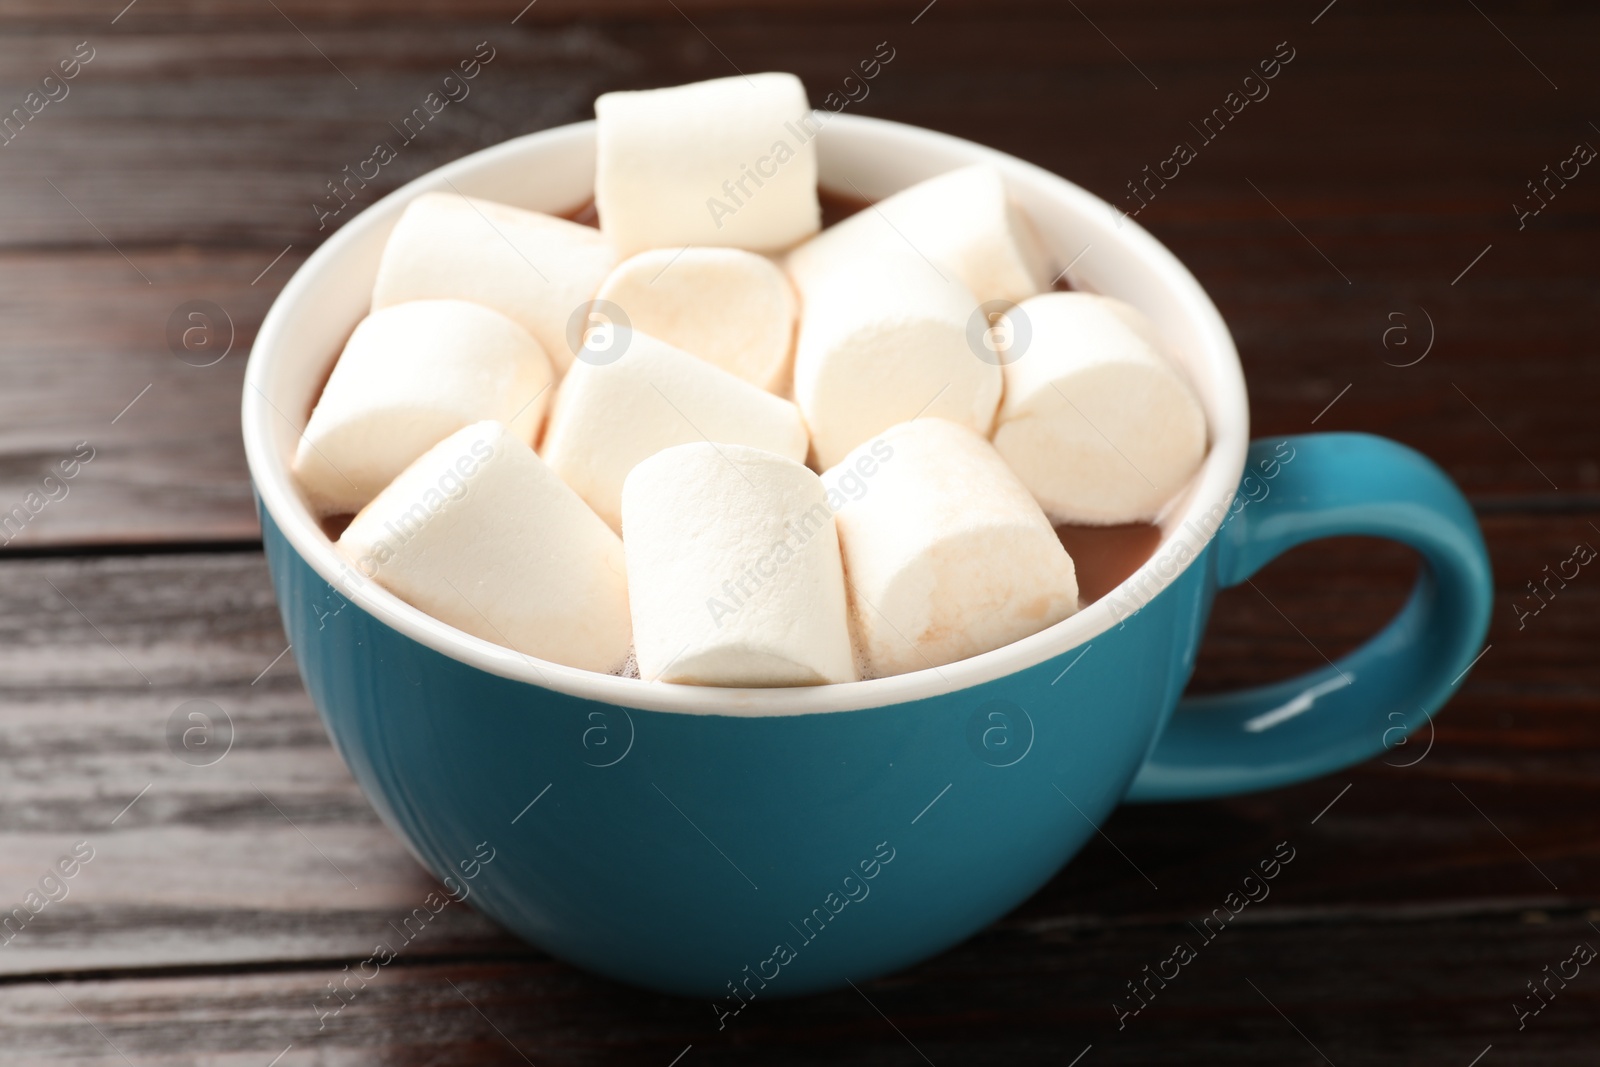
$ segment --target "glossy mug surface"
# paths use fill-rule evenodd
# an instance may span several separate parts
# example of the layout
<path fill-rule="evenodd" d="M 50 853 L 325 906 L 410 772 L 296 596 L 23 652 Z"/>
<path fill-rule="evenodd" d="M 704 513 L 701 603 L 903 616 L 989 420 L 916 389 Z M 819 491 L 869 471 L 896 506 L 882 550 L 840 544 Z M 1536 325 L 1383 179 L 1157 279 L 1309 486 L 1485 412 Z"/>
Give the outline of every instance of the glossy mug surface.
<path fill-rule="evenodd" d="M 467 157 L 404 187 L 353 219 L 304 263 L 270 310 L 249 360 L 242 419 L 269 563 L 299 670 L 338 750 L 382 818 L 429 870 L 507 928 L 564 960 L 629 983 L 711 998 L 724 1019 L 752 997 L 804 994 L 899 969 L 959 942 L 1025 900 L 1071 858 L 1121 800 L 1178 799 L 1273 787 L 1365 759 L 1426 719 L 1460 683 L 1486 628 L 1491 584 L 1482 541 L 1465 499 L 1434 465 L 1408 448 L 1371 436 L 1328 434 L 1249 444 L 1244 383 L 1228 331 L 1194 278 L 1146 232 L 1082 189 L 1017 159 L 957 139 L 893 123 L 836 115 L 818 135 L 822 183 L 878 199 L 915 181 L 976 160 L 998 165 L 1060 265 L 1080 256 L 1074 283 L 1128 300 L 1153 318 L 1205 404 L 1213 438 L 1203 469 L 1166 518 L 1153 558 L 1113 593 L 1045 632 L 966 661 L 898 677 L 807 689 L 727 690 L 655 685 L 540 662 L 461 633 L 402 603 L 341 562 L 292 484 L 287 463 L 328 365 L 366 308 L 383 242 L 406 201 L 439 188 L 556 213 L 584 203 L 593 184 L 593 123 L 536 133 Z M 1425 563 L 1408 604 L 1386 629 L 1338 664 L 1278 685 L 1180 703 L 1216 588 L 1242 581 L 1277 554 L 1312 538 L 1346 534 L 1384 536 L 1415 546 Z"/>

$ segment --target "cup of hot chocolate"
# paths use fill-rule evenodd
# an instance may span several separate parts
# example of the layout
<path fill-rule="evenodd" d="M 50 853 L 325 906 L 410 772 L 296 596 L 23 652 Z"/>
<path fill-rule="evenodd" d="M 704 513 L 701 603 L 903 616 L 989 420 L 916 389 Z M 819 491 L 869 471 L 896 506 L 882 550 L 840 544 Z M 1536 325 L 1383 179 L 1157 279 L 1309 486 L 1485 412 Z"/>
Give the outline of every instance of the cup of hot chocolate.
<path fill-rule="evenodd" d="M 1020 903 L 1062 867 L 1122 801 L 1175 800 L 1273 788 L 1378 754 L 1396 726 L 1419 727 L 1458 687 L 1487 629 L 1488 562 L 1471 508 L 1439 468 L 1407 447 L 1371 435 L 1323 434 L 1250 442 L 1244 377 L 1226 325 L 1195 279 L 1150 235 L 1089 192 L 1023 161 L 961 139 L 885 121 L 825 113 L 797 123 L 788 156 L 716 128 L 683 188 L 722 207 L 677 228 L 646 202 L 657 101 L 621 101 L 607 117 L 511 140 L 428 173 L 352 219 L 306 261 L 268 312 L 247 367 L 242 424 L 268 559 L 295 659 L 336 746 L 381 817 L 436 877 L 458 879 L 471 862 L 480 910 L 551 954 L 619 980 L 710 999 L 720 1026 L 756 997 L 800 995 L 902 968 L 958 942 Z M 1414 547 L 1424 564 L 1407 606 L 1378 635 L 1328 668 L 1262 688 L 1182 700 L 1214 595 L 1298 544 L 1345 534 L 1385 537 Z M 677 244 L 685 271 L 799 327 L 794 354 L 772 328 L 693 359 L 681 351 L 703 342 L 675 311 L 693 295 L 654 297 Z M 1109 470 L 1106 445 L 1156 411 L 1162 446 Z M 1021 218 L 957 233 L 949 196 L 985 197 Z M 817 187 L 876 205 L 815 238 Z M 510 245 L 476 258 L 442 246 L 480 218 Z M 1107 419 L 1051 427 L 1056 397 L 1107 398 Z M 563 250 L 545 291 L 506 282 L 546 244 Z M 707 160 L 756 151 L 748 181 L 725 198 Z M 697 432 L 667 441 L 642 380 Z M 599 233 L 527 220 L 574 215 L 599 193 Z M 472 338 L 472 360 L 439 364 L 427 338 Z M 597 299 L 637 311 L 649 330 L 592 318 Z M 947 612 L 908 639 L 902 620 L 930 603 Z M 914 347 L 919 378 L 874 379 Z M 706 252 L 733 226 L 737 253 Z M 760 75 L 751 92 L 790 91 Z M 1073 292 L 1046 293 L 1059 270 Z"/>

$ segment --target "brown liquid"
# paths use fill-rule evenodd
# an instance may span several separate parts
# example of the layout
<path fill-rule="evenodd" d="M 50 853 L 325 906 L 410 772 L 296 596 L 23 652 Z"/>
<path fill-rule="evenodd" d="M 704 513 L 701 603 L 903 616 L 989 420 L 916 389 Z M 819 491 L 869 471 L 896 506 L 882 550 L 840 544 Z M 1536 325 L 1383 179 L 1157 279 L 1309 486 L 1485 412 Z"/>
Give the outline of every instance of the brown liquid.
<path fill-rule="evenodd" d="M 846 194 L 818 186 L 818 197 L 821 210 L 821 226 L 826 228 L 870 206 L 870 202 L 851 194 Z M 580 224 L 598 228 L 599 220 L 596 202 L 591 198 L 570 211 L 556 213 L 562 217 Z"/>
<path fill-rule="evenodd" d="M 818 198 L 821 209 L 821 224 L 823 228 L 829 227 L 869 207 L 871 202 L 852 194 L 846 194 L 819 186 L 818 191 Z"/>
<path fill-rule="evenodd" d="M 557 212 L 559 216 L 580 224 L 596 228 L 600 225 L 596 201 L 592 197 L 568 212 Z"/>
<path fill-rule="evenodd" d="M 319 525 L 330 541 L 337 541 L 355 517 L 355 513 L 341 513 L 319 518 Z"/>
<path fill-rule="evenodd" d="M 1160 541 L 1161 530 L 1153 524 L 1136 523 L 1110 526 L 1062 525 L 1055 527 L 1058 537 L 1074 562 L 1081 599 L 1086 605 L 1100 599 L 1132 574 L 1152 556 Z"/>

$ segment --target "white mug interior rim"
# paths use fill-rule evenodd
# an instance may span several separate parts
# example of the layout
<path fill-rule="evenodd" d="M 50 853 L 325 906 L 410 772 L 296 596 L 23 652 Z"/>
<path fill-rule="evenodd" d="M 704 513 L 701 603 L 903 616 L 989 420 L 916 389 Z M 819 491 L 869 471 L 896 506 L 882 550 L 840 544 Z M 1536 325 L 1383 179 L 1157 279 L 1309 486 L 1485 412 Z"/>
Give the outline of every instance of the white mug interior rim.
<path fill-rule="evenodd" d="M 1115 595 L 1124 608 L 1146 602 L 1187 568 L 1214 530 L 1216 505 L 1231 502 L 1243 468 L 1249 437 L 1245 385 L 1233 341 L 1218 311 L 1189 271 L 1145 230 L 1100 198 L 1048 171 L 975 143 L 905 124 L 847 115 L 830 115 L 816 135 L 821 184 L 876 200 L 925 177 L 969 163 L 988 162 L 1002 170 L 1011 194 L 1033 218 L 1059 270 L 1072 260 L 1074 286 L 1123 298 L 1154 318 L 1172 355 L 1187 372 L 1206 410 L 1211 436 L 1208 454 L 1197 476 L 1161 518 L 1162 540 L 1150 559 L 1111 595 L 1035 635 L 966 660 L 892 677 L 804 688 L 731 689 L 655 683 L 586 671 L 531 657 L 445 625 L 366 579 L 355 582 L 289 475 L 289 461 L 316 388 L 343 339 L 364 314 L 382 243 L 407 201 L 426 191 L 454 191 L 545 211 L 577 208 L 592 190 L 594 122 L 578 123 L 516 138 L 432 170 L 373 204 L 339 229 L 301 265 L 268 311 L 250 355 L 243 394 L 242 428 L 249 471 L 264 506 L 297 554 L 347 598 L 388 626 L 438 652 L 493 674 L 592 700 L 639 709 L 695 714 L 790 715 L 852 710 L 922 699 L 996 680 L 1074 649 L 1121 621 L 1109 604 Z"/>

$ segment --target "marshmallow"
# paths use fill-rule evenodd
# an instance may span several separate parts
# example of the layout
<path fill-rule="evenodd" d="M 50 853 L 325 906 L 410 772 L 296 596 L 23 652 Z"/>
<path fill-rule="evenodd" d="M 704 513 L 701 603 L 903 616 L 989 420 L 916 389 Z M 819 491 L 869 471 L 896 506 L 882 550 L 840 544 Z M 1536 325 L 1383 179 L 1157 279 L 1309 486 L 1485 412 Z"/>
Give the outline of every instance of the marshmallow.
<path fill-rule="evenodd" d="M 767 257 L 736 249 L 694 247 L 645 251 L 621 263 L 602 284 L 596 301 L 608 301 L 621 310 L 634 330 L 646 333 L 716 365 L 761 388 L 776 392 L 786 375 L 796 319 L 796 298 L 784 273 Z"/>
<path fill-rule="evenodd" d="M 622 509 L 637 659 L 644 680 L 720 686 L 794 686 L 857 680 L 839 545 L 821 478 L 792 459 L 746 446 L 698 442 L 666 449 L 636 465 L 623 486 Z"/>
<path fill-rule="evenodd" d="M 625 478 L 636 464 L 667 447 L 699 441 L 750 445 L 802 462 L 807 454 L 807 434 L 796 406 L 646 334 L 617 327 L 593 332 L 557 393 L 541 452 L 548 464 L 614 529 L 621 529 L 621 492 Z"/>
<path fill-rule="evenodd" d="M 373 290 L 372 307 L 376 309 L 415 299 L 455 298 L 488 305 L 519 323 L 541 343 L 560 374 L 571 364 L 577 340 L 568 340 L 569 323 L 577 309 L 587 306 L 618 257 L 598 230 L 567 220 L 451 192 L 424 193 L 409 203 L 385 245 Z"/>
<path fill-rule="evenodd" d="M 527 655 L 601 673 L 619 670 L 626 660 L 631 637 L 624 556 L 620 540 L 537 456 L 519 435 L 489 420 L 464 427 L 424 453 L 357 515 L 338 540 L 338 550 L 361 572 L 403 600 L 458 629 Z"/>
<path fill-rule="evenodd" d="M 979 305 L 970 290 L 953 276 L 945 276 L 905 244 L 857 252 L 848 242 L 833 244 L 827 255 L 809 255 L 792 274 L 801 293 L 802 310 L 794 366 L 794 394 L 810 429 L 819 466 L 833 466 L 851 449 L 889 427 L 923 414 L 948 419 L 987 436 L 1001 396 L 1002 376 L 997 359 L 979 357 L 969 338 L 969 324 Z"/>
<path fill-rule="evenodd" d="M 418 300 L 375 311 L 357 325 L 333 369 L 298 444 L 292 468 L 313 509 L 323 515 L 356 512 L 423 452 L 463 426 L 488 418 L 500 420 L 527 444 L 535 440 L 548 404 L 552 370 L 541 344 L 517 323 L 491 308 L 458 300 Z"/>
<path fill-rule="evenodd" d="M 865 659 L 867 676 L 878 677 L 938 666 L 995 649 L 1052 625 L 1077 611 L 1078 591 L 1074 565 L 1037 503 L 988 442 L 970 430 L 939 419 L 923 418 L 896 426 L 856 450 L 823 478 L 834 483 L 840 471 L 855 470 L 866 488 L 838 510 L 836 520 L 845 566 L 855 638 Z"/>
<path fill-rule="evenodd" d="M 806 272 L 810 261 L 871 257 L 876 249 L 909 244 L 939 267 L 940 271 L 963 282 L 981 303 L 996 300 L 1014 303 L 1047 289 L 1050 283 L 1046 254 L 1031 221 L 1008 196 L 1000 172 L 990 164 L 975 164 L 950 171 L 907 188 L 843 220 L 791 254 L 791 270 Z"/>
<path fill-rule="evenodd" d="M 624 256 L 652 248 L 694 245 L 723 246 L 777 252 L 816 232 L 820 224 L 815 136 L 819 129 L 799 79 L 787 73 L 761 73 L 654 90 L 604 93 L 594 103 L 598 122 L 595 194 L 601 229 Z"/>
<path fill-rule="evenodd" d="M 1158 351 L 1156 327 L 1130 306 L 1111 298 L 1080 292 L 1052 292 L 1027 299 L 1011 312 L 1010 347 L 1004 353 L 1005 395 L 993 444 L 1054 521 L 1102 525 L 1150 521 L 1196 472 L 1206 451 L 1207 427 L 1202 408 L 1182 374 Z"/>

